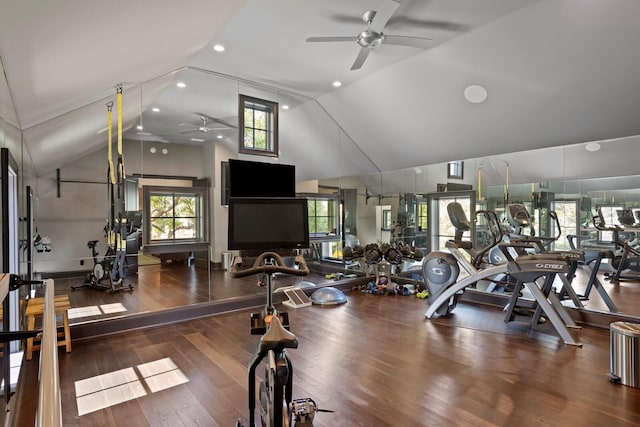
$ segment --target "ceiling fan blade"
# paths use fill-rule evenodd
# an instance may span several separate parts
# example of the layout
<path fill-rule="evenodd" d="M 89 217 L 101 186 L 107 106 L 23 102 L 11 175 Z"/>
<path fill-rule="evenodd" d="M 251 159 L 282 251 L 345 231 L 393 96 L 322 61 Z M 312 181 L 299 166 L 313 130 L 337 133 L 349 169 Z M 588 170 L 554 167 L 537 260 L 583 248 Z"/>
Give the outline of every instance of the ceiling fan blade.
<path fill-rule="evenodd" d="M 390 20 L 390 24 L 406 26 L 408 25 L 420 27 L 428 27 L 431 29 L 435 29 L 453 31 L 458 31 L 462 32 L 470 30 L 472 26 L 458 22 L 420 19 L 407 16 L 395 16 Z"/>
<path fill-rule="evenodd" d="M 186 134 L 199 132 L 199 130 L 195 130 L 196 129 L 192 130 L 178 132 L 181 134 Z"/>
<path fill-rule="evenodd" d="M 334 21 L 342 23 L 357 24 L 362 25 L 363 19 L 359 16 L 358 16 L 343 14 L 336 13 L 331 15 L 331 19 Z"/>
<path fill-rule="evenodd" d="M 331 36 L 327 37 L 308 37 L 305 42 L 351 42 L 356 41 L 356 37 L 352 36 Z"/>
<path fill-rule="evenodd" d="M 370 48 L 362 47 L 351 68 L 351 70 L 356 70 L 361 68 L 369 54 L 371 50 Z"/>
<path fill-rule="evenodd" d="M 230 128 L 236 128 L 237 126 L 220 119 L 198 112 L 194 112 L 194 114 L 201 115 L 199 116 L 204 117 L 209 120 L 216 123 L 226 126 Z"/>
<path fill-rule="evenodd" d="M 371 22 L 371 29 L 377 32 L 381 32 L 391 17 L 401 4 L 394 0 L 384 0 L 381 6 L 376 11 L 375 15 Z"/>
<path fill-rule="evenodd" d="M 398 45 L 414 47 L 420 48 L 424 48 L 428 47 L 428 42 L 432 41 L 434 40 L 430 38 L 418 37 L 407 36 L 389 35 L 385 35 L 384 44 Z"/>
<path fill-rule="evenodd" d="M 394 15 L 389 20 L 385 26 L 405 26 L 428 27 L 432 29 L 463 32 L 468 31 L 473 27 L 470 25 L 452 21 L 421 19 L 413 17 L 407 16 Z M 335 22 L 351 24 L 362 24 L 362 18 L 357 16 L 335 13 L 330 18 Z"/>

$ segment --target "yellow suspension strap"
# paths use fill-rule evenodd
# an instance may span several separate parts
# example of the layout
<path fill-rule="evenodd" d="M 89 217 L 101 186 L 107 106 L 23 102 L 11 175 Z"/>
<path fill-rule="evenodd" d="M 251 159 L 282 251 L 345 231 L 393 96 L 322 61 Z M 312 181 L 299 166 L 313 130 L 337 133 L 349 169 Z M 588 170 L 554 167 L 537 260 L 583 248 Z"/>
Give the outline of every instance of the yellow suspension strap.
<path fill-rule="evenodd" d="M 117 209 L 119 221 L 117 222 L 120 224 L 125 207 L 124 198 L 124 181 L 125 177 L 124 172 L 123 146 L 122 135 L 122 104 L 123 90 L 120 84 L 117 88 L 117 133 L 118 131 L 117 140 L 117 152 L 118 156 L 117 175 L 117 198 L 118 204 Z"/>
<path fill-rule="evenodd" d="M 478 197 L 478 201 L 482 201 L 482 166 L 479 166 L 478 168 L 477 177 Z"/>
<path fill-rule="evenodd" d="M 113 243 L 113 239 L 110 235 L 110 231 L 113 226 L 115 214 L 114 195 L 114 191 L 113 191 L 116 180 L 115 175 L 115 170 L 113 162 L 112 147 L 112 116 L 113 102 L 109 102 L 107 105 L 107 123 L 108 139 L 107 150 L 108 148 L 107 156 L 108 160 L 107 183 L 107 197 L 109 204 L 110 215 L 109 213 L 107 228 L 107 242 L 110 247 Z"/>
<path fill-rule="evenodd" d="M 504 187 L 504 193 L 505 203 L 507 203 L 509 199 L 509 166 L 507 162 L 506 167 L 506 184 Z"/>
<path fill-rule="evenodd" d="M 118 109 L 117 114 L 118 140 L 117 144 L 118 156 L 118 181 L 117 183 L 119 187 L 119 199 L 123 192 L 120 188 L 124 181 L 125 176 L 124 165 L 123 151 L 122 130 L 122 86 L 117 86 L 117 107 Z"/>
<path fill-rule="evenodd" d="M 107 123 L 108 137 L 108 177 L 111 183 L 115 185 L 115 175 L 113 163 L 112 148 L 112 116 L 113 102 L 109 102 L 107 105 L 107 110 L 108 112 L 107 117 L 108 125 Z"/>
<path fill-rule="evenodd" d="M 117 88 L 117 129 L 118 135 L 117 148 L 118 158 L 116 187 L 117 185 L 117 199 L 118 203 L 117 210 L 117 217 L 112 227 L 113 239 L 115 254 L 111 270 L 111 280 L 112 290 L 115 290 L 122 285 L 122 281 L 125 275 L 124 267 L 126 260 L 126 219 L 123 217 L 125 208 L 124 197 L 124 181 L 125 177 L 123 153 L 122 134 L 122 87 L 120 84 Z"/>

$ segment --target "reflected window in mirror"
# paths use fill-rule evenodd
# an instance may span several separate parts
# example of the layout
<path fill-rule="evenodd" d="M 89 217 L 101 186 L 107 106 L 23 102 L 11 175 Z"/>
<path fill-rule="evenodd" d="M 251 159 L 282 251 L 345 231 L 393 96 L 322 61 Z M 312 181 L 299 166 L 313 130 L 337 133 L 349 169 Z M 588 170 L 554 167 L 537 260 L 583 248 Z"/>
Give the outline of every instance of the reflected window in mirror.
<path fill-rule="evenodd" d="M 392 224 L 391 209 L 386 209 L 382 210 L 382 229 L 386 230 L 390 230 L 392 226 Z"/>
<path fill-rule="evenodd" d="M 207 242 L 207 218 L 208 188 L 160 187 L 145 186 L 143 190 L 144 198 L 144 224 L 146 225 L 144 233 L 144 240 L 147 245 L 187 242 Z"/>
<path fill-rule="evenodd" d="M 625 208 L 624 204 L 600 204 L 597 206 L 597 210 L 602 221 L 604 222 L 601 226 L 608 227 L 622 227 L 619 221 L 617 213 L 618 210 L 622 210 Z M 605 241 L 614 241 L 614 233 L 611 231 L 599 231 L 599 239 Z"/>
<path fill-rule="evenodd" d="M 336 262 L 342 262 L 342 245 L 340 241 L 340 230 L 339 207 L 338 198 L 315 195 L 306 195 L 308 204 L 308 215 L 310 240 L 313 251 L 318 260 Z"/>
<path fill-rule="evenodd" d="M 311 238 L 319 238 L 329 236 L 337 236 L 338 228 L 337 201 L 332 198 L 308 197 L 309 234 Z"/>
<path fill-rule="evenodd" d="M 464 161 L 452 161 L 447 163 L 447 178 L 452 179 L 463 179 L 464 175 L 463 171 L 464 171 Z"/>
<path fill-rule="evenodd" d="M 426 200 L 424 201 L 419 201 L 417 205 L 417 221 L 418 231 L 426 231 L 428 223 L 428 204 Z"/>
<path fill-rule="evenodd" d="M 558 238 L 554 243 L 554 250 L 567 250 L 571 249 L 567 236 L 572 235 L 578 235 L 579 212 L 577 200 L 567 200 L 563 201 L 554 201 L 554 211 L 556 212 L 561 233 L 558 235 L 558 230 L 555 229 L 556 225 L 552 220 L 551 224 L 553 228 L 553 236 L 560 236 Z"/>
<path fill-rule="evenodd" d="M 251 97 L 244 95 L 239 95 L 239 102 L 240 135 L 239 148 L 240 153 L 275 157 L 278 156 L 278 104 L 274 102 Z"/>

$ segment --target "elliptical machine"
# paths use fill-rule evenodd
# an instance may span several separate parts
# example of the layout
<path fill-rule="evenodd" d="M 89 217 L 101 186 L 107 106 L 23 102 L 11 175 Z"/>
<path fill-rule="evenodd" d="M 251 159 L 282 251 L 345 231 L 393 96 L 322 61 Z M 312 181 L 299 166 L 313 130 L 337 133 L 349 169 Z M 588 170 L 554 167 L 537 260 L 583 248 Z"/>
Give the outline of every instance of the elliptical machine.
<path fill-rule="evenodd" d="M 635 231 L 630 232 L 621 227 L 616 225 L 608 226 L 605 222 L 604 215 L 599 207 L 593 218 L 594 227 L 600 231 L 607 231 L 612 232 L 612 243 L 614 246 L 614 255 L 609 264 L 610 271 L 605 274 L 605 279 L 617 285 L 622 280 L 636 280 L 640 279 L 640 249 L 634 246 L 634 241 L 637 239 Z M 625 211 L 629 210 L 618 210 L 617 213 L 619 219 L 623 225 L 629 223 L 628 217 L 633 215 Z"/>
<path fill-rule="evenodd" d="M 423 278 L 429 294 L 427 298 L 428 303 L 432 304 L 443 292 L 457 281 L 460 273 L 460 266 L 464 267 L 467 273 L 471 275 L 485 266 L 493 251 L 502 240 L 502 235 L 495 212 L 481 210 L 476 212 L 476 222 L 479 217 L 484 217 L 487 224 L 487 230 L 489 238 L 488 244 L 479 249 L 474 249 L 471 242 L 462 240 L 464 233 L 473 229 L 462 207 L 459 203 L 454 202 L 447 205 L 447 209 L 449 217 L 456 230 L 454 240 L 448 242 L 446 246 L 450 248 L 450 252 L 443 252 L 437 251 L 429 253 L 423 262 L 422 267 Z M 448 303 L 440 305 L 435 312 L 437 316 L 446 316 L 456 307 L 458 300 L 464 291 L 460 290 L 449 298 Z M 466 251 L 471 258 L 468 262 L 457 250 L 458 248 Z"/>
<path fill-rule="evenodd" d="M 425 258 L 422 265 L 422 273 L 428 293 L 427 301 L 430 305 L 434 303 L 439 296 L 447 289 L 457 281 L 460 271 L 459 265 L 455 257 L 449 253 L 441 252 L 431 252 Z M 464 291 L 461 290 L 450 297 L 448 303 L 442 304 L 435 310 L 438 317 L 447 315 L 456 307 L 458 300 Z"/>
<path fill-rule="evenodd" d="M 519 298 L 519 291 L 526 287 L 532 298 L 526 308 L 532 315 L 527 323 L 531 327 L 538 324 L 542 315 L 549 321 L 563 341 L 567 344 L 581 346 L 580 342 L 574 338 L 568 328 L 579 328 L 567 313 L 557 297 L 550 289 L 556 275 L 565 274 L 570 270 L 567 257 L 562 254 L 547 254 L 521 255 L 515 260 L 510 255 L 508 249 L 515 248 L 533 247 L 530 244 L 499 242 L 498 246 L 507 259 L 507 263 L 500 265 L 487 265 L 480 269 L 470 262 L 462 255 L 460 248 L 471 247 L 471 242 L 460 242 L 449 240 L 446 245 L 450 252 L 432 252 L 423 260 L 423 278 L 429 294 L 428 299 L 429 306 L 425 314 L 425 318 L 435 318 L 447 315 L 455 308 L 459 299 L 466 288 L 474 285 L 479 281 L 507 274 L 515 281 L 514 291 L 506 308 L 505 323 L 515 320 L 515 308 Z M 458 280 L 460 269 L 461 265 L 469 275 Z M 486 256 L 486 248 L 478 253 Z M 538 283 L 540 278 L 544 283 Z"/>

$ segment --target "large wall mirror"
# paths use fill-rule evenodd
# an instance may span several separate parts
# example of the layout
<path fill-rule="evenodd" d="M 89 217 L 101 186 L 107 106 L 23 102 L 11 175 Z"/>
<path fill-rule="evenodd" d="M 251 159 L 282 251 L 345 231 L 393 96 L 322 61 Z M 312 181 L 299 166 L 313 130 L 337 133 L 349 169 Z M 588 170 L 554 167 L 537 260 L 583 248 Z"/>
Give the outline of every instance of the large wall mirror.
<path fill-rule="evenodd" d="M 0 235 L 0 273 L 13 273 L 28 276 L 28 228 L 29 222 L 25 213 L 28 200 L 24 189 L 31 181 L 29 161 L 23 157 L 22 141 L 17 119 L 6 80 L 4 70 L 0 62 L 0 196 L 1 202 Z M 19 290 L 8 292 L 3 296 L 1 330 L 19 330 L 23 311 L 20 301 L 29 290 L 24 288 Z M 0 407 L 5 409 L 18 378 L 10 373 L 10 354 L 19 351 L 19 342 L 4 343 L 0 360 L 0 375 L 3 384 L 0 390 Z M 0 422 L 4 421 L 6 413 L 3 409 Z"/>
<path fill-rule="evenodd" d="M 222 199 L 225 189 L 223 165 L 231 158 L 296 165 L 297 192 L 308 197 L 317 205 L 318 225 L 327 214 L 328 222 L 316 230 L 313 239 L 316 257 L 311 260 L 319 264 L 332 257 L 340 264 L 345 223 L 348 230 L 366 229 L 370 213 L 357 207 L 360 199 L 380 192 L 379 171 L 317 102 L 310 98 L 195 68 L 177 70 L 130 87 L 123 86 L 120 101 L 116 90 L 93 103 L 24 131 L 25 138 L 50 134 L 51 143 L 55 145 L 56 130 L 85 119 L 85 114 L 98 112 L 105 119 L 95 125 L 95 139 L 83 150 L 72 154 L 62 167 L 31 172 L 33 234 L 47 241 L 47 246 L 38 246 L 29 264 L 35 277 L 56 277 L 57 292 L 69 295 L 72 308 L 71 323 L 89 323 L 253 295 L 261 291 L 254 286 L 229 286 L 223 262 L 227 253 L 227 207 Z M 273 101 L 280 106 L 278 158 L 238 154 L 238 95 Z M 114 218 L 127 224 L 120 247 L 126 248 L 127 272 L 122 281 L 111 280 L 110 265 L 104 262 Z M 109 168 L 118 170 L 121 161 L 123 177 L 115 186 L 107 183 L 112 179 Z M 301 149 L 309 161 L 300 164 Z M 108 131 L 109 115 L 111 119 L 111 137 Z M 103 276 L 97 277 L 96 265 Z M 107 146 L 111 140 L 111 157 Z"/>
<path fill-rule="evenodd" d="M 463 179 L 450 179 L 448 164 L 419 165 L 392 171 L 381 171 L 316 100 L 300 95 L 195 68 L 183 68 L 122 90 L 122 156 L 125 174 L 120 189 L 123 202 L 122 215 L 130 226 L 125 245 L 133 290 L 111 291 L 82 286 L 93 266 L 101 261 L 106 251 L 110 211 L 107 136 L 108 102 L 116 102 L 116 92 L 50 121 L 24 130 L 20 135 L 7 108 L 3 108 L 3 143 L 18 155 L 20 217 L 33 214 L 29 226 L 20 227 L 22 241 L 32 242 L 35 235 L 49 244 L 34 248 L 31 261 L 24 259 L 24 272 L 59 278 L 59 292 L 68 292 L 75 307 L 94 307 L 77 315 L 73 322 L 88 322 L 252 295 L 256 289 L 220 285 L 224 280 L 224 258 L 227 253 L 227 209 L 223 201 L 225 185 L 222 165 L 231 158 L 296 164 L 297 193 L 313 200 L 316 225 L 309 257 L 312 263 L 358 268 L 343 256 L 343 247 L 401 240 L 425 254 L 454 234 L 442 210 L 449 199 L 469 200 L 469 216 L 475 208 L 504 210 L 505 203 L 518 201 L 529 205 L 540 226 L 549 223 L 542 219 L 541 200 L 561 215 L 565 234 L 574 233 L 581 239 L 604 236 L 589 229 L 590 214 L 583 207 L 603 207 L 615 223 L 614 211 L 630 209 L 634 216 L 640 207 L 639 185 L 632 160 L 637 157 L 637 138 L 603 142 L 599 152 L 587 151 L 584 144 L 482 158 L 459 159 Z M 280 107 L 278 158 L 238 154 L 238 95 L 273 101 Z M 54 151 L 56 130 L 84 119 L 85 113 L 99 111 L 105 119 L 95 126 L 95 141 L 70 156 L 61 168 L 33 171 L 29 155 L 20 147 L 21 139 L 48 134 Z M 118 162 L 117 110 L 113 110 L 112 161 Z M 537 230 L 541 234 L 554 231 L 550 225 Z M 170 239 L 171 245 L 156 244 Z"/>

